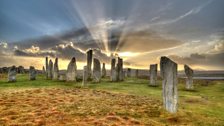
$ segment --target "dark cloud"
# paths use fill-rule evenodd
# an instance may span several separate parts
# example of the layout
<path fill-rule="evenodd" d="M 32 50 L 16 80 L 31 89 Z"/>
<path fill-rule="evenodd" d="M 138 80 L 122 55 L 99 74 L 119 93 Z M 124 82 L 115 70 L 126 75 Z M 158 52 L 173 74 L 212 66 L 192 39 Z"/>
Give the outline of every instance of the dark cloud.
<path fill-rule="evenodd" d="M 169 57 L 176 62 L 180 64 L 196 65 L 198 66 L 202 65 L 203 66 L 209 66 L 213 67 L 214 66 L 224 68 L 223 63 L 224 65 L 224 51 L 223 53 L 211 54 L 192 54 L 188 57 L 182 57 L 175 55 L 170 55 Z"/>

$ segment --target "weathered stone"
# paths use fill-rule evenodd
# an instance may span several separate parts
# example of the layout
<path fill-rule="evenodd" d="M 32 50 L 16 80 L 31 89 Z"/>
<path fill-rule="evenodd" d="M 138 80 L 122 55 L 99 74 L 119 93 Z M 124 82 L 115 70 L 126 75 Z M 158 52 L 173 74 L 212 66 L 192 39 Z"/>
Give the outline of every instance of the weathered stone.
<path fill-rule="evenodd" d="M 48 74 L 49 69 L 48 71 L 48 57 L 45 58 L 45 62 L 46 74 L 45 72 L 46 76 L 47 80 L 49 75 Z"/>
<path fill-rule="evenodd" d="M 171 113 L 176 113 L 177 111 L 177 104 L 178 100 L 177 85 L 178 81 L 177 76 L 177 64 L 168 58 L 166 57 L 161 57 L 160 62 L 161 77 L 163 78 L 162 86 L 163 90 L 163 103 L 166 110 Z"/>
<path fill-rule="evenodd" d="M 101 78 L 101 65 L 99 60 L 95 58 L 94 58 L 93 62 L 94 60 L 93 65 L 94 65 L 93 68 L 93 81 L 96 82 L 100 82 Z"/>
<path fill-rule="evenodd" d="M 103 63 L 102 70 L 102 78 L 105 78 L 106 76 L 106 72 L 105 63 Z"/>
<path fill-rule="evenodd" d="M 9 68 L 8 75 L 8 82 L 15 82 L 16 80 L 16 75 L 17 73 L 16 68 L 17 67 L 13 66 Z"/>
<path fill-rule="evenodd" d="M 86 86 L 87 82 L 87 74 L 88 76 L 87 66 L 84 66 L 83 69 L 83 77 L 82 86 Z"/>
<path fill-rule="evenodd" d="M 64 73 L 60 73 L 59 75 L 59 79 L 57 80 L 64 81 L 66 80 L 66 74 Z"/>
<path fill-rule="evenodd" d="M 93 51 L 91 49 L 87 51 L 87 69 L 88 73 L 87 80 L 90 80 L 91 79 L 92 69 L 92 62 L 93 56 L 92 58 L 93 54 Z"/>
<path fill-rule="evenodd" d="M 24 67 L 23 66 L 19 66 L 17 69 L 17 73 L 22 74 L 26 73 L 25 72 Z"/>
<path fill-rule="evenodd" d="M 116 69 L 115 65 L 116 63 L 116 59 L 113 58 L 111 61 L 111 81 L 113 82 L 117 81 Z"/>
<path fill-rule="evenodd" d="M 139 76 L 139 70 L 137 68 L 135 71 L 135 77 L 138 78 Z"/>
<path fill-rule="evenodd" d="M 186 89 L 190 90 L 194 89 L 193 84 L 193 73 L 194 75 L 193 68 L 192 70 L 189 66 L 185 65 L 184 64 L 185 73 L 187 77 L 186 80 Z"/>
<path fill-rule="evenodd" d="M 69 64 L 67 68 L 66 81 L 75 81 L 76 83 L 77 69 L 76 61 L 75 57 L 73 57 Z"/>
<path fill-rule="evenodd" d="M 53 64 L 52 60 L 50 60 L 48 66 L 48 70 L 47 68 L 48 72 L 47 70 L 48 75 L 48 79 L 52 79 L 53 77 Z"/>
<path fill-rule="evenodd" d="M 123 73 L 123 59 L 122 59 L 118 57 L 117 70 L 117 81 L 122 81 L 124 80 L 123 76 L 124 78 Z"/>
<path fill-rule="evenodd" d="M 157 64 L 154 64 L 150 65 L 150 84 L 148 85 L 153 86 L 157 86 L 157 82 L 156 84 L 157 80 Z"/>
<path fill-rule="evenodd" d="M 58 60 L 58 58 L 56 58 L 55 61 L 53 71 L 53 80 L 58 80 L 59 74 Z"/>
<path fill-rule="evenodd" d="M 36 80 L 36 73 L 37 73 L 35 69 L 35 68 L 36 67 L 30 66 L 29 71 L 29 80 Z"/>
<path fill-rule="evenodd" d="M 128 68 L 127 71 L 127 77 L 131 77 L 131 68 Z"/>
<path fill-rule="evenodd" d="M 44 65 L 42 68 L 42 73 L 45 74 L 46 74 L 46 71 Z"/>

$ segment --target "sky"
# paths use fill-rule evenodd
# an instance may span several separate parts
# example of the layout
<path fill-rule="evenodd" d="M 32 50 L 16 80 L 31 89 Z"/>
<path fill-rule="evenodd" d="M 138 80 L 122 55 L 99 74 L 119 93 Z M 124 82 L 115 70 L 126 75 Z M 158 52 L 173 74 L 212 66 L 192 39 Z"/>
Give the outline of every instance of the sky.
<path fill-rule="evenodd" d="M 144 69 L 148 69 L 150 64 L 160 63 L 159 62 L 161 56 L 166 56 L 179 64 L 178 69 L 183 69 L 183 65 L 186 64 L 195 69 L 200 70 L 224 70 L 224 7 L 224 0 L 129 0 L 35 0 L 0 0 L 0 67 L 14 65 L 18 66 L 21 65 L 27 67 L 34 66 L 40 70 L 44 63 L 44 57 L 49 56 L 53 61 L 55 57 L 59 57 L 59 68 L 66 69 L 69 61 L 76 56 L 78 68 L 81 69 L 86 65 L 86 51 L 91 47 L 94 51 L 94 57 L 100 59 L 101 63 L 107 63 L 107 68 L 110 68 L 111 53 L 116 54 L 123 58 L 125 67 Z"/>

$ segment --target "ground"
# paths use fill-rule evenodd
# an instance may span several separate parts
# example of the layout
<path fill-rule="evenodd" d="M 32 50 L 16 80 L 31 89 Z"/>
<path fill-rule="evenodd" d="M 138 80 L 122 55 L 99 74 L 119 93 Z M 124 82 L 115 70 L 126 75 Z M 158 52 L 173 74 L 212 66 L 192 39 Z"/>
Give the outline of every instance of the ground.
<path fill-rule="evenodd" d="M 18 79 L 16 83 L 7 83 L 5 77 L 1 75 L 0 86 L 0 125 L 14 125 L 12 126 L 25 125 L 29 126 L 36 125 L 60 125 L 65 125 L 72 126 L 76 125 L 81 126 L 97 125 L 101 126 L 140 125 L 158 126 L 163 125 L 183 125 L 204 126 L 208 125 L 215 126 L 213 125 L 220 126 L 224 125 L 224 81 L 209 82 L 208 85 L 204 85 L 205 81 L 195 81 L 196 86 L 194 91 L 188 91 L 184 90 L 184 86 L 181 80 L 178 86 L 179 101 L 177 114 L 170 114 L 163 110 L 161 92 L 161 81 L 159 81 L 160 87 L 152 87 L 148 86 L 148 79 L 127 78 L 124 82 L 114 83 L 109 82 L 109 79 L 103 79 L 101 83 L 89 83 L 87 87 L 81 87 L 81 82 L 73 83 L 46 80 L 43 75 L 39 75 L 36 81 L 28 81 L 28 75 L 17 75 Z"/>

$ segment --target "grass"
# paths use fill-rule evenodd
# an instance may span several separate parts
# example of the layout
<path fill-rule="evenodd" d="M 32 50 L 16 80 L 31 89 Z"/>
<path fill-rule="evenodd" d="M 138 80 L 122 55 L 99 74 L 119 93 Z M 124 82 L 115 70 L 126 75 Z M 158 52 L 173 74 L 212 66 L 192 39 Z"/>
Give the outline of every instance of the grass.
<path fill-rule="evenodd" d="M 73 124 L 77 124 L 74 122 L 80 122 L 80 126 L 84 121 L 81 117 L 85 116 L 90 125 L 94 124 L 110 124 L 125 125 L 138 125 L 142 124 L 155 125 L 202 125 L 200 126 L 209 125 L 214 126 L 212 125 L 220 126 L 224 125 L 224 81 L 218 81 L 212 82 L 207 86 L 202 86 L 200 81 L 195 81 L 195 90 L 191 91 L 186 91 L 182 80 L 178 85 L 178 92 L 179 96 L 178 113 L 173 115 L 168 113 L 163 110 L 162 105 L 161 81 L 158 81 L 159 87 L 152 87 L 148 86 L 148 79 L 143 79 L 129 78 L 122 82 L 116 83 L 110 82 L 108 78 L 102 80 L 102 82 L 97 84 L 91 83 L 90 82 L 86 88 L 81 88 L 81 82 L 74 83 L 72 82 L 65 82 L 46 80 L 43 75 L 38 75 L 37 80 L 33 81 L 28 81 L 28 75 L 18 75 L 17 83 L 8 83 L 5 78 L 0 79 L 0 110 L 4 110 L 5 114 L 4 117 L 9 117 L 13 124 L 23 122 L 17 119 L 14 123 L 12 118 L 17 118 L 17 116 L 22 116 L 19 111 L 15 111 L 19 108 L 24 109 L 23 105 L 28 106 L 25 110 L 35 113 L 40 111 L 37 106 L 35 109 L 35 105 L 40 100 L 46 100 L 47 99 L 52 103 L 40 106 L 46 109 L 45 114 L 39 114 L 46 117 L 46 113 L 53 112 L 49 107 L 56 108 L 59 115 L 57 114 L 47 117 L 47 120 L 39 119 L 38 123 L 34 121 L 28 122 L 25 121 L 21 124 L 29 123 L 33 126 L 41 122 L 47 124 L 54 124 L 53 121 L 57 116 L 62 115 Z M 15 100 L 18 99 L 26 101 L 28 98 L 27 104 L 18 103 L 18 106 L 8 107 L 11 100 Z M 3 124 L 7 124 L 5 118 L 2 120 Z M 71 117 L 75 117 L 76 121 Z M 15 92 L 20 95 L 15 95 Z M 63 125 L 62 121 L 59 122 Z M 34 99 L 29 99 L 31 97 Z M 0 123 L 1 125 L 1 118 Z"/>

